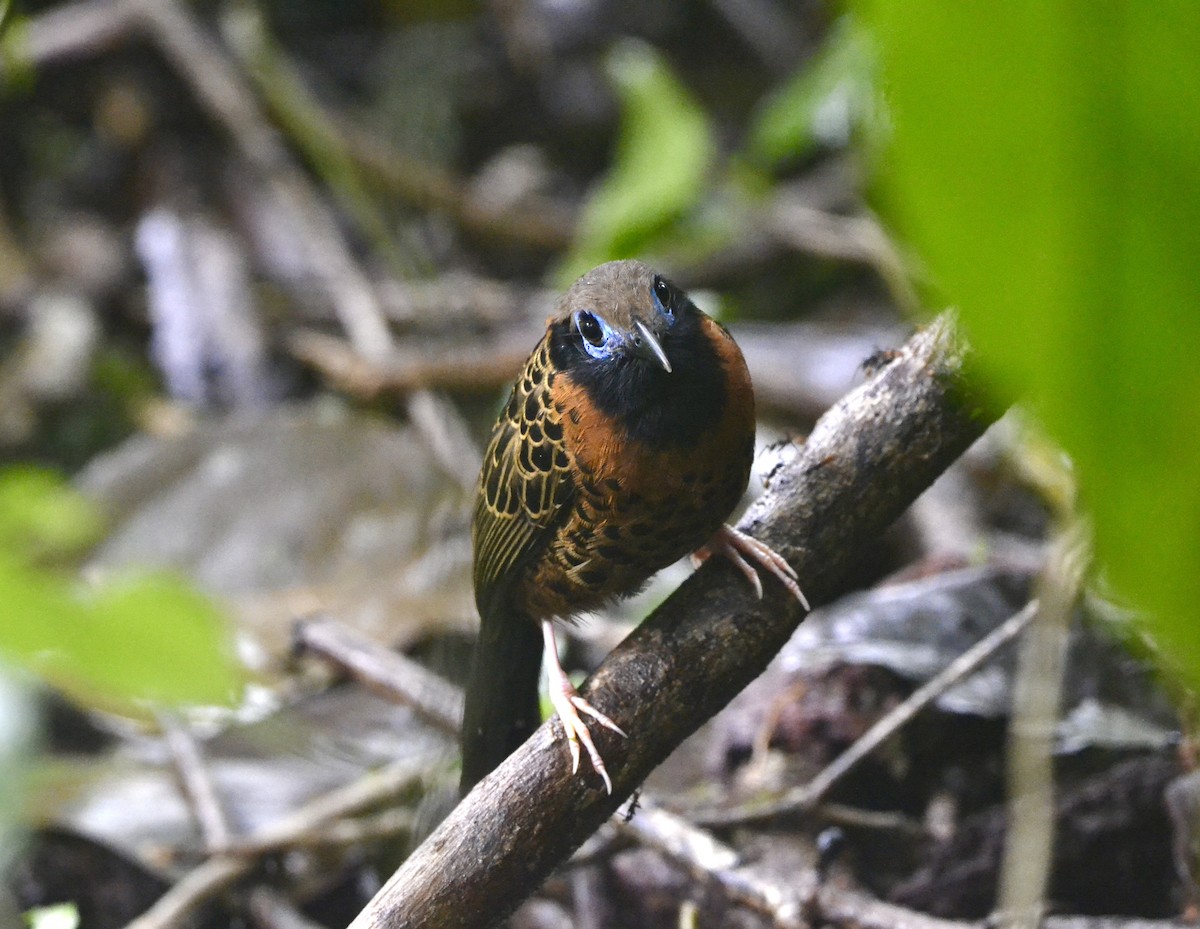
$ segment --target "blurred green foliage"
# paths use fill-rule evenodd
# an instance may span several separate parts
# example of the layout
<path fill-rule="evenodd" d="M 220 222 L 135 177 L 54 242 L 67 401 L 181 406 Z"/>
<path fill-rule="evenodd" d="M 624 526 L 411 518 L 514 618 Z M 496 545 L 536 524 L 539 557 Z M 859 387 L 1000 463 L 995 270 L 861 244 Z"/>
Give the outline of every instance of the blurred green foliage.
<path fill-rule="evenodd" d="M 126 712 L 136 712 L 138 699 L 227 703 L 235 696 L 237 684 L 221 614 L 215 606 L 179 578 L 163 574 L 115 578 L 98 585 L 84 585 L 54 564 L 67 562 L 98 538 L 102 520 L 89 503 L 47 471 L 15 466 L 0 472 L 0 600 L 4 605 L 4 622 L 0 624 L 0 655 L 39 674 L 80 701 Z"/>
<path fill-rule="evenodd" d="M 0 99 L 10 94 L 17 95 L 28 92 L 35 82 L 36 74 L 26 49 L 27 17 L 16 13 L 10 0 L 0 0 Z"/>
<path fill-rule="evenodd" d="M 1094 519 L 1098 556 L 1115 590 L 1143 610 L 1162 651 L 1194 686 L 1200 685 L 1200 630 L 1195 621 L 1200 589 L 1200 364 L 1200 70 L 1200 6 L 1189 0 L 1166 0 L 1151 7 L 1126 1 L 1097 4 L 1074 0 L 950 3 L 922 0 L 863 0 L 855 5 L 877 49 L 887 107 L 886 136 L 875 153 L 879 200 L 889 220 L 925 261 L 942 298 L 957 305 L 982 362 L 1002 391 L 1016 391 L 1070 454 L 1076 466 L 1084 504 Z"/>
<path fill-rule="evenodd" d="M 49 556 L 76 556 L 99 538 L 102 523 L 94 507 L 78 495 L 66 491 L 60 478 L 48 471 L 31 467 L 12 467 L 0 473 L 0 553 L 0 557 L 15 556 L 24 561 L 44 559 Z"/>
<path fill-rule="evenodd" d="M 842 17 L 833 26 L 821 47 L 809 61 L 765 100 L 754 117 L 748 131 L 746 154 L 751 163 L 763 167 L 775 167 L 800 162 L 822 147 L 841 147 L 847 144 L 856 127 L 874 117 L 874 65 L 870 45 L 850 17 Z"/>
<path fill-rule="evenodd" d="M 558 276 L 564 286 L 596 264 L 612 259 L 647 253 L 669 228 L 702 200 L 716 151 L 710 119 L 657 52 L 642 43 L 627 41 L 614 48 L 607 64 L 622 105 L 622 122 L 611 169 L 585 206 L 573 249 Z"/>
<path fill-rule="evenodd" d="M 819 53 L 766 98 L 752 118 L 740 149 L 720 158 L 712 117 L 674 73 L 664 54 L 644 44 L 630 39 L 614 47 L 606 65 L 622 108 L 622 120 L 610 169 L 585 203 L 572 251 L 558 268 L 555 283 L 564 287 L 589 268 L 611 259 L 638 256 L 669 265 L 698 263 L 755 231 L 764 201 L 774 193 L 780 171 L 786 171 L 823 150 L 847 147 L 856 127 L 873 116 L 876 106 L 871 47 L 847 16 L 835 24 Z"/>

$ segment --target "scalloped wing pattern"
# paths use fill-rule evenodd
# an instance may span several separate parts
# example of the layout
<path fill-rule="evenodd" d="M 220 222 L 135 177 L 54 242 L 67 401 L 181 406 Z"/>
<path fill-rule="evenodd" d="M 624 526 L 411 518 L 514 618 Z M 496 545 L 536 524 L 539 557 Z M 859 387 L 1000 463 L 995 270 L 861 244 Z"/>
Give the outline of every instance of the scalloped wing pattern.
<path fill-rule="evenodd" d="M 565 506 L 572 499 L 571 458 L 565 446 L 560 415 L 549 397 L 553 375 L 547 336 L 534 351 L 513 388 L 503 414 L 499 417 L 484 459 L 474 521 L 474 580 L 477 604 L 483 616 L 496 607 L 499 596 L 523 566 L 550 542 Z"/>

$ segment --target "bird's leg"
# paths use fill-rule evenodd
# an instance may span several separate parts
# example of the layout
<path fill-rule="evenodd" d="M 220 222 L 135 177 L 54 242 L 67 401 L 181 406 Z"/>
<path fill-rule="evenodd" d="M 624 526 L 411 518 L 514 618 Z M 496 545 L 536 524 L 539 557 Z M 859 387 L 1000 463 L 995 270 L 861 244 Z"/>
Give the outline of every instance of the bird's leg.
<path fill-rule="evenodd" d="M 563 669 L 559 661 L 554 627 L 551 621 L 545 619 L 542 623 L 544 643 L 544 661 L 547 669 L 549 697 L 566 733 L 572 761 L 572 773 L 577 772 L 580 759 L 580 741 L 587 751 L 593 768 L 602 778 L 608 793 L 612 794 L 612 783 L 602 758 L 596 748 L 586 724 L 579 713 L 590 716 L 606 727 L 625 737 L 625 732 L 608 717 L 593 707 L 580 696 Z"/>
<path fill-rule="evenodd" d="M 763 591 L 761 580 L 755 567 L 747 561 L 747 556 L 776 577 L 803 606 L 807 610 L 812 610 L 798 583 L 798 575 L 786 560 L 766 544 L 728 525 L 722 525 L 704 545 L 693 553 L 692 562 L 697 567 L 714 554 L 718 554 L 728 558 L 750 581 L 758 598 L 762 599 Z"/>

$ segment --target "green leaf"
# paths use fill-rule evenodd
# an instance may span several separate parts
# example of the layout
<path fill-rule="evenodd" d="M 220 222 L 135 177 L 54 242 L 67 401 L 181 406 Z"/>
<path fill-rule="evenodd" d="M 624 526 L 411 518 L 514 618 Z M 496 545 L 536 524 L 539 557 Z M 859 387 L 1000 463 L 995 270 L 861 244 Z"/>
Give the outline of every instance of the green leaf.
<path fill-rule="evenodd" d="M 90 647 L 88 658 L 92 678 L 98 687 L 169 702 L 229 703 L 235 695 L 237 682 L 233 669 L 224 620 L 216 606 L 181 578 L 165 573 L 124 578 L 104 586 L 93 602 L 86 642 Z"/>
<path fill-rule="evenodd" d="M 999 385 L 1018 390 L 1075 460 L 1085 503 L 1094 516 L 1098 554 L 1117 590 L 1148 612 L 1154 635 L 1194 685 L 1200 685 L 1200 630 L 1193 618 L 1200 596 L 1200 478 L 1200 201 L 1200 7 L 1190 0 L 1165 0 L 1150 7 L 1127 0 L 1098 4 L 1078 0 L 951 3 L 926 0 L 861 2 L 878 46 L 891 123 L 891 142 L 878 153 L 880 188 L 888 215 L 919 252 L 948 299 L 959 305 L 971 339 Z"/>
<path fill-rule="evenodd" d="M 90 502 L 67 487 L 59 476 L 50 471 L 29 466 L 17 466 L 0 471 L 0 550 L 17 550 L 28 556 L 63 555 L 79 552 L 99 539 L 101 527 L 99 514 Z"/>
<path fill-rule="evenodd" d="M 870 46 L 851 17 L 845 15 L 837 22 L 820 50 L 789 80 L 765 101 L 751 124 L 747 146 L 747 155 L 755 163 L 769 165 L 802 159 L 820 145 L 845 146 L 858 123 L 873 111 L 875 98 L 873 86 L 874 64 Z"/>
<path fill-rule="evenodd" d="M 3 605 L 3 620 L 0 624 L 0 653 L 39 673 L 80 700 L 129 711 L 140 699 L 228 703 L 237 685 L 223 620 L 217 608 L 180 579 L 163 574 L 120 578 L 95 587 L 82 587 L 67 573 L 43 568 L 48 556 L 70 554 L 97 539 L 101 522 L 95 508 L 50 472 L 25 466 L 0 470 L 0 601 Z"/>
<path fill-rule="evenodd" d="M 74 589 L 58 576 L 0 557 L 0 598 L 6 603 L 6 621 L 0 625 L 0 651 L 29 668 L 84 703 L 104 705 L 127 712 L 135 710 L 135 701 L 145 699 L 172 702 L 228 703 L 235 694 L 237 682 L 222 616 L 213 604 L 177 578 L 159 575 L 126 578 L 103 586 L 91 594 Z"/>
<path fill-rule="evenodd" d="M 561 275 L 567 282 L 597 264 L 610 259 L 633 256 L 645 250 L 648 243 L 697 204 L 705 192 L 705 179 L 713 160 L 715 145 L 707 116 L 657 52 L 643 44 L 630 41 L 616 46 L 608 60 L 609 72 L 621 98 L 623 114 L 613 167 L 584 208 L 576 243 Z"/>

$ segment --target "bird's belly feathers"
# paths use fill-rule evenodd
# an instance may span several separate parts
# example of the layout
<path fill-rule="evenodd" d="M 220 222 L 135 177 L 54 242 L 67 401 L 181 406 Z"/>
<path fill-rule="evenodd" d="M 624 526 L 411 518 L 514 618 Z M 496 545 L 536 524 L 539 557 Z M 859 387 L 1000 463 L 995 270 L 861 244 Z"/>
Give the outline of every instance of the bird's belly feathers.
<path fill-rule="evenodd" d="M 753 455 L 753 419 L 728 417 L 701 445 L 686 452 L 670 449 L 655 452 L 627 439 L 606 444 L 598 430 L 589 431 L 588 456 L 576 456 L 577 487 L 570 514 L 550 540 L 546 554 L 531 566 L 521 588 L 530 615 L 564 617 L 594 609 L 640 589 L 651 575 L 704 544 L 726 519 L 746 488 Z"/>

